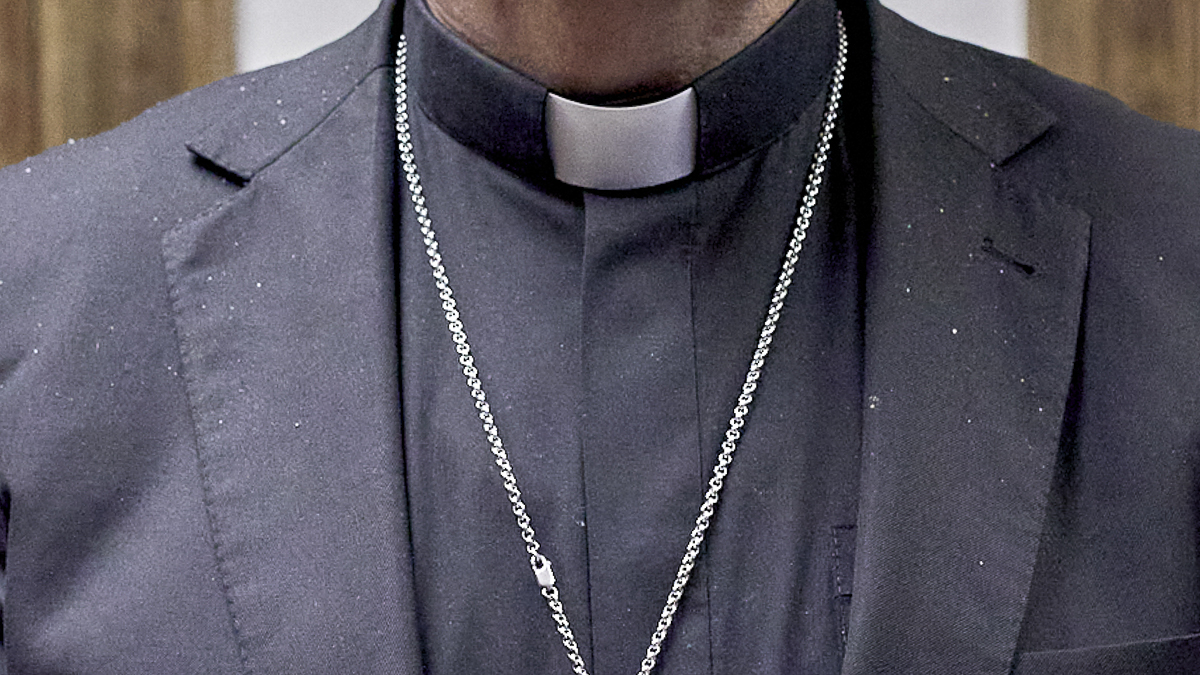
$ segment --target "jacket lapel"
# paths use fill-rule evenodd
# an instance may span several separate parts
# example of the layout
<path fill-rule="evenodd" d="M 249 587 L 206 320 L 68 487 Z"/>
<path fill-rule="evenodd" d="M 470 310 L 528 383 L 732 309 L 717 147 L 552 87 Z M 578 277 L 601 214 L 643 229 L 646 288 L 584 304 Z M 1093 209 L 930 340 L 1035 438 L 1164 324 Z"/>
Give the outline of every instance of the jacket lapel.
<path fill-rule="evenodd" d="M 329 673 L 418 672 L 400 442 L 391 228 L 392 145 L 388 57 L 391 8 L 385 5 L 367 24 L 341 42 L 281 68 L 213 85 L 254 93 L 189 146 L 198 159 L 223 177 L 244 185 L 234 199 L 191 221 L 180 223 L 164 236 L 164 248 L 218 564 L 246 672 Z"/>
<path fill-rule="evenodd" d="M 865 306 L 864 459 L 854 592 L 844 673 L 978 674 L 1001 675 L 1010 670 L 1032 575 L 1072 372 L 1086 269 L 1089 217 L 1031 187 L 1033 179 L 1016 156 L 1053 124 L 1053 118 L 1013 83 L 995 78 L 995 64 L 983 69 L 974 55 L 934 53 L 919 31 L 875 5 L 876 195 Z"/>

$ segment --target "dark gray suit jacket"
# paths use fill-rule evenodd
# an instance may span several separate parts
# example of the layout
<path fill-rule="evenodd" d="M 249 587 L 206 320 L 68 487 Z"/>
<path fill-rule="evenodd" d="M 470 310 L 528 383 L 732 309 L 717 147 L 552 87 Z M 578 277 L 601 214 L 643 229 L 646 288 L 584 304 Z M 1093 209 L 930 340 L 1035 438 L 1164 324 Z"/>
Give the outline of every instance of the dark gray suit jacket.
<path fill-rule="evenodd" d="M 164 104 L 110 133 L 56 149 L 0 172 L 0 459 L 7 530 L 4 640 L 12 673 L 418 673 L 422 662 L 415 636 L 399 428 L 392 241 L 392 3 L 387 3 L 346 39 L 290 64 L 225 80 Z M 879 7 L 847 3 L 846 14 L 872 57 L 875 190 L 866 294 L 863 473 L 845 674 L 1200 673 L 1200 511 L 1200 142 L 1196 135 L 1145 120 L 1104 96 L 1021 62 L 934 37 Z"/>

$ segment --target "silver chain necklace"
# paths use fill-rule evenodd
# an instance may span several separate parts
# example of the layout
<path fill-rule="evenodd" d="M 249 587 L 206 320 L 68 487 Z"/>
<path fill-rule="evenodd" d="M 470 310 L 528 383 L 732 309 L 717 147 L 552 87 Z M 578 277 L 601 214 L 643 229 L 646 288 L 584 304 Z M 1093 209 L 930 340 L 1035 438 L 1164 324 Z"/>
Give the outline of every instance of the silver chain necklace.
<path fill-rule="evenodd" d="M 837 119 L 849 44 L 840 11 L 838 15 L 838 51 L 830 85 L 821 129 L 792 233 L 752 358 L 690 538 L 638 674 L 649 675 L 654 668 L 710 526 L 762 372 L 822 184 Z M 401 161 L 442 307 L 461 367 L 529 557 L 529 561 L 576 675 L 588 675 L 559 595 L 550 560 L 542 553 L 513 469 L 492 414 L 442 259 L 416 166 L 409 121 L 407 81 L 407 39 L 401 35 L 396 56 L 396 130 Z"/>

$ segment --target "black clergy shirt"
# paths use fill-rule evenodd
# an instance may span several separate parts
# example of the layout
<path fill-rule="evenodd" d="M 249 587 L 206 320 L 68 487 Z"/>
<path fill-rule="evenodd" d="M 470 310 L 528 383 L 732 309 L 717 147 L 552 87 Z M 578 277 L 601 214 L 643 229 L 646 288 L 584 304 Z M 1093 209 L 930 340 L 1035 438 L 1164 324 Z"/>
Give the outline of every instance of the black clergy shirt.
<path fill-rule="evenodd" d="M 435 20 L 422 2 L 409 2 L 405 12 L 415 153 L 442 253 L 489 399 L 544 551 L 550 559 L 584 659 L 593 675 L 634 672 L 638 668 L 682 556 L 761 326 L 810 165 L 836 50 L 836 9 L 832 0 L 801 0 L 762 39 L 694 83 L 700 103 L 697 167 L 692 176 L 659 187 L 619 192 L 586 191 L 554 181 L 543 124 L 545 88 L 476 52 Z M 659 661 L 659 673 L 836 673 L 840 666 L 851 582 L 860 441 L 860 261 L 854 181 L 839 139 L 766 367 L 712 529 Z M 562 673 L 570 666 L 541 595 L 460 369 L 405 190 L 398 186 L 398 259 L 404 446 L 419 629 L 425 666 L 430 673 Z"/>

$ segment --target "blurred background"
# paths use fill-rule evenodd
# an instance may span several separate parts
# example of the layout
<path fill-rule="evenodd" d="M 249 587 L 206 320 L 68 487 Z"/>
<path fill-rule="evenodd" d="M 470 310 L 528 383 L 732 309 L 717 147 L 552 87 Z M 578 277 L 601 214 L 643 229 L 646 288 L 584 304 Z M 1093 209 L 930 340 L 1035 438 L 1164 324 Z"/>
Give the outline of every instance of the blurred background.
<path fill-rule="evenodd" d="M 299 56 L 351 30 L 374 10 L 379 0 L 0 0 L 0 166 L 19 161 L 48 147 L 111 128 L 157 102 L 235 72 L 257 69 Z M 1109 91 L 1143 113 L 1178 125 L 1200 128 L 1200 3 L 1195 0 L 883 0 L 884 4 L 930 30 L 1039 63 L 1055 71 Z"/>

